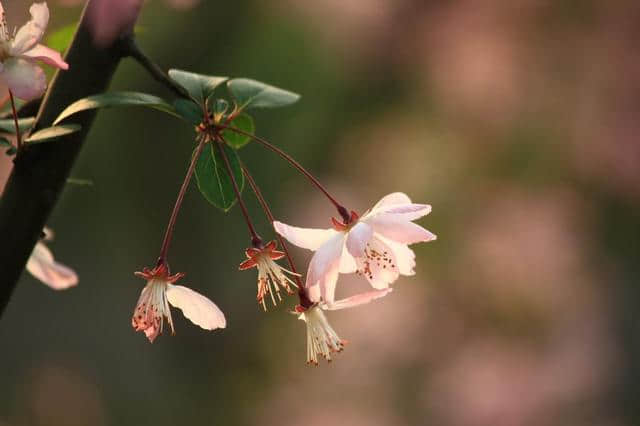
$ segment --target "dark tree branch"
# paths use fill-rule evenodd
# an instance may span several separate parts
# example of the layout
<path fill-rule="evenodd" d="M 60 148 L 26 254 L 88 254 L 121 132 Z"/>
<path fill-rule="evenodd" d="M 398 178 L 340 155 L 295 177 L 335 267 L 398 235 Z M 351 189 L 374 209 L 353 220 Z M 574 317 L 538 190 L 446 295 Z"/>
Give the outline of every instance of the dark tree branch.
<path fill-rule="evenodd" d="M 126 54 L 135 60 L 157 81 L 169 89 L 180 98 L 190 99 L 189 93 L 181 86 L 176 82 L 163 70 L 153 61 L 144 54 L 137 44 L 134 37 L 128 37 L 125 41 Z"/>
<path fill-rule="evenodd" d="M 29 256 L 64 187 L 73 165 L 94 120 L 97 111 L 86 111 L 74 116 L 72 121 L 83 126 L 79 132 L 66 136 L 55 142 L 25 146 L 15 159 L 15 165 L 0 202 L 0 314 L 4 311 Z M 97 46 L 92 37 L 90 23 L 87 17 L 103 0 L 89 0 L 82 16 L 79 26 L 65 59 L 70 65 L 69 70 L 57 72 L 42 102 L 35 124 L 35 130 L 50 126 L 59 113 L 68 105 L 78 99 L 105 91 L 121 59 L 126 53 L 122 42 L 131 36 L 131 28 L 107 46 Z"/>

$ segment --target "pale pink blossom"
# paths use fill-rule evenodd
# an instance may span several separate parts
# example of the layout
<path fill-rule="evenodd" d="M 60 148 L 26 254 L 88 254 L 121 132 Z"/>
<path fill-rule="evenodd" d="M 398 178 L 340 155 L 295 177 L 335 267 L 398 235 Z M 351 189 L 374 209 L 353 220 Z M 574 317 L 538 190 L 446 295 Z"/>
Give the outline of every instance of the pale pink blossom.
<path fill-rule="evenodd" d="M 248 248 L 245 252 L 247 259 L 239 265 L 239 270 L 245 270 L 256 267 L 258 271 L 257 292 L 257 302 L 262 305 L 264 310 L 266 311 L 265 295 L 270 294 L 273 305 L 277 306 L 276 296 L 280 302 L 281 300 L 280 288 L 284 289 L 290 295 L 294 293 L 292 289 L 298 287 L 295 282 L 286 275 L 298 275 L 282 267 L 275 262 L 285 256 L 284 252 L 276 250 L 278 244 L 274 241 L 272 241 L 261 248 Z"/>
<path fill-rule="evenodd" d="M 43 241 L 38 241 L 35 246 L 27 262 L 26 268 L 29 273 L 42 282 L 54 290 L 63 290 L 78 285 L 78 276 L 73 270 L 66 266 L 56 262 L 51 252 Z M 49 229 L 45 228 L 45 236 L 44 240 L 52 240 L 52 233 Z"/>
<path fill-rule="evenodd" d="M 173 335 L 175 333 L 169 305 L 181 309 L 185 317 L 195 324 L 206 330 L 212 330 L 226 327 L 226 319 L 221 310 L 210 300 L 204 296 L 184 286 L 175 285 L 173 284 L 185 274 L 170 275 L 168 269 L 164 264 L 152 269 L 145 268 L 142 272 L 135 273 L 148 281 L 142 291 L 134 311 L 132 319 L 132 326 L 137 331 L 143 331 L 151 343 L 163 330 L 164 317 L 166 317 Z"/>
<path fill-rule="evenodd" d="M 39 43 L 43 36 L 49 21 L 49 10 L 45 2 L 35 3 L 30 7 L 31 20 L 21 27 L 16 33 L 12 34 L 6 24 L 4 10 L 0 2 L 0 80 L 5 83 L 14 95 L 24 100 L 29 100 L 41 96 L 46 88 L 46 78 L 44 72 L 35 62 L 39 61 L 64 70 L 68 69 L 68 65 L 62 58 L 60 53 Z"/>
<path fill-rule="evenodd" d="M 364 276 L 373 288 L 380 290 L 387 288 L 401 275 L 414 275 L 415 255 L 408 245 L 419 242 L 435 241 L 435 235 L 412 221 L 428 214 L 432 210 L 430 205 L 412 203 L 406 194 L 397 192 L 385 196 L 370 210 L 360 217 L 353 211 L 347 224 L 332 219 L 334 229 L 312 229 L 293 227 L 275 220 L 274 225 L 277 232 L 297 246 L 315 251 L 309 265 L 305 283 L 310 299 L 315 302 L 322 300 L 329 304 L 334 301 L 338 273 L 357 273 Z"/>
<path fill-rule="evenodd" d="M 329 323 L 323 311 L 328 310 L 336 310 L 350 308 L 371 302 L 371 301 L 385 296 L 393 290 L 390 288 L 380 290 L 376 290 L 363 293 L 329 304 L 323 302 L 315 304 L 308 308 L 305 308 L 299 305 L 295 307 L 295 312 L 300 320 L 305 321 L 307 328 L 307 363 L 317 365 L 319 356 L 321 356 L 331 363 L 331 354 L 341 352 L 347 343 L 345 339 L 341 339 Z"/>

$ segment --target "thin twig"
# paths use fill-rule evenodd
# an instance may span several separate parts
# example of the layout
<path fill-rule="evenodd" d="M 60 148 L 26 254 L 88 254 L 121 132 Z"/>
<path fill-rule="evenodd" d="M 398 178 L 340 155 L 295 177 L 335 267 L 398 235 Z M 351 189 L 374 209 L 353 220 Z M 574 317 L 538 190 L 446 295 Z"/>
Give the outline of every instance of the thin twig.
<path fill-rule="evenodd" d="M 152 60 L 144 54 L 137 44 L 133 35 L 129 35 L 125 41 L 125 50 L 126 54 L 135 60 L 157 81 L 168 88 L 180 98 L 190 99 L 189 93 L 180 85 L 176 82 Z"/>
<path fill-rule="evenodd" d="M 262 242 L 252 223 L 245 204 L 241 196 L 240 190 L 232 170 L 230 162 L 222 144 L 226 144 L 226 142 L 222 136 L 219 136 L 220 139 L 216 139 L 213 143 L 215 143 L 223 159 L 236 196 L 237 200 L 242 212 L 251 235 L 253 246 L 260 246 Z"/>
<path fill-rule="evenodd" d="M 11 104 L 13 117 L 16 131 L 17 144 L 17 148 L 18 152 L 20 150 L 22 146 L 22 142 L 20 129 L 19 127 L 18 116 L 16 108 L 13 94 L 11 90 L 8 90 Z"/>
<path fill-rule="evenodd" d="M 272 226 L 275 219 L 271 210 L 252 176 L 249 172 L 245 165 L 242 165 L 242 171 L 258 200 L 264 212 Z M 301 280 L 289 251 L 286 243 L 281 235 L 274 228 L 275 234 L 283 249 L 292 272 L 296 273 L 295 278 L 299 287 L 302 288 L 302 284 Z"/>
<path fill-rule="evenodd" d="M 166 263 L 169 248 L 171 241 L 178 213 L 181 207 L 185 194 L 194 172 L 197 162 L 207 140 L 202 136 L 193 155 L 188 169 L 180 189 L 170 217 L 164 237 L 157 263 L 159 265 Z"/>
<path fill-rule="evenodd" d="M 318 180 L 299 163 L 288 154 L 273 144 L 262 138 L 234 127 L 220 124 L 217 127 L 230 130 L 237 133 L 251 138 L 277 154 L 288 162 L 306 177 L 325 195 L 336 208 L 341 217 L 343 218 L 345 223 L 349 223 L 351 219 L 348 210 L 339 203 L 326 189 Z"/>

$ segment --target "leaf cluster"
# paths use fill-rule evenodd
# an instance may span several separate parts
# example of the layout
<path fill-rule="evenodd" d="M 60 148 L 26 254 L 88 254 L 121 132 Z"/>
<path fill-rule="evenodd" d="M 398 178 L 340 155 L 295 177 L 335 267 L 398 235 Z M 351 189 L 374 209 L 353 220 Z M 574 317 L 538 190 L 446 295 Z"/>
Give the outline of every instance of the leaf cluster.
<path fill-rule="evenodd" d="M 217 130 L 215 138 L 208 139 L 197 160 L 195 172 L 198 187 L 205 200 L 226 212 L 234 205 L 236 198 L 230 177 L 220 151 L 223 149 L 228 159 L 235 179 L 241 192 L 244 186 L 244 177 L 238 150 L 250 142 L 255 132 L 255 123 L 248 111 L 253 109 L 282 107 L 298 102 L 300 95 L 262 82 L 245 78 L 230 79 L 226 77 L 204 75 L 176 69 L 168 71 L 169 78 L 184 88 L 189 97 L 177 99 L 171 102 L 154 95 L 132 91 L 104 93 L 83 98 L 68 106 L 54 121 L 54 127 L 37 132 L 29 137 L 28 142 L 44 141 L 77 130 L 72 124 L 59 125 L 63 121 L 74 115 L 90 109 L 136 106 L 140 106 L 163 112 L 194 126 L 197 140 L 204 133 L 213 129 Z M 218 139 L 223 142 L 218 149 Z M 0 130 L 3 124 L 0 120 Z"/>

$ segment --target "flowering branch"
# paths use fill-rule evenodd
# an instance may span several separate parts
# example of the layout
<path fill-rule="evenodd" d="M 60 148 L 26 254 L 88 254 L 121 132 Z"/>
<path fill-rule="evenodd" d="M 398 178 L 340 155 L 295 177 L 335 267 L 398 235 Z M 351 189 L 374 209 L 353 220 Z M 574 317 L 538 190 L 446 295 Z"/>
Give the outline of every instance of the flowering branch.
<path fill-rule="evenodd" d="M 4 310 L 36 242 L 64 187 L 71 169 L 95 118 L 96 111 L 84 111 L 76 116 L 74 123 L 81 125 L 81 131 L 60 137 L 57 143 L 36 144 L 24 147 L 15 158 L 15 164 L 0 202 L 0 286 L 0 314 Z M 121 41 L 132 33 L 133 23 L 119 30 L 119 36 L 106 45 L 97 45 L 93 36 L 91 23 L 88 17 L 102 7 L 108 0 L 88 0 L 78 28 L 65 59 L 71 66 L 68 71 L 56 73 L 43 100 L 33 130 L 49 127 L 64 108 L 77 99 L 105 91 L 125 51 Z"/>

